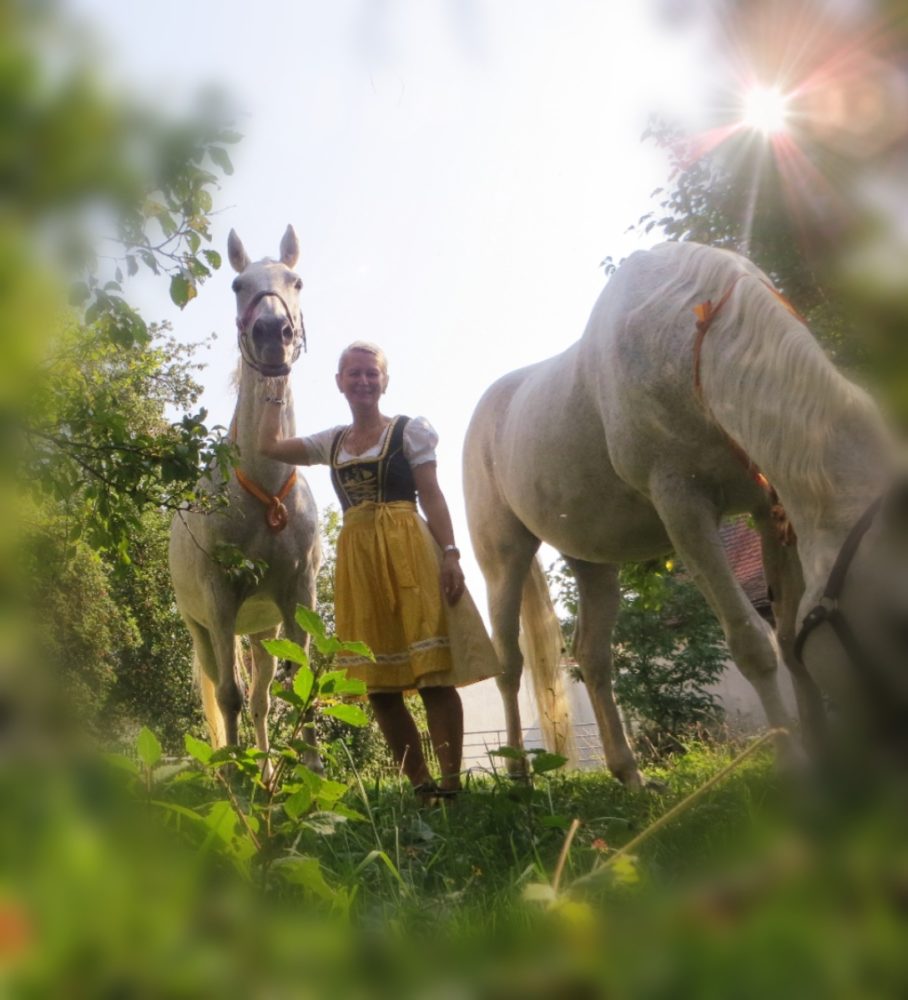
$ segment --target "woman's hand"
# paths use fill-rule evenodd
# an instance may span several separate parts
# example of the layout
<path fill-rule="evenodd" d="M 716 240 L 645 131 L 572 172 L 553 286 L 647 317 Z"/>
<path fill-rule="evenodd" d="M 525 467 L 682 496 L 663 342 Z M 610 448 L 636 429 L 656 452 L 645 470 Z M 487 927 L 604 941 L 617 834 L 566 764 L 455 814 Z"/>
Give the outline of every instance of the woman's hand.
<path fill-rule="evenodd" d="M 463 594 L 465 584 L 464 575 L 460 566 L 459 557 L 455 552 L 449 551 L 444 554 L 441 571 L 441 579 L 442 591 L 449 605 L 453 606 L 459 601 Z"/>

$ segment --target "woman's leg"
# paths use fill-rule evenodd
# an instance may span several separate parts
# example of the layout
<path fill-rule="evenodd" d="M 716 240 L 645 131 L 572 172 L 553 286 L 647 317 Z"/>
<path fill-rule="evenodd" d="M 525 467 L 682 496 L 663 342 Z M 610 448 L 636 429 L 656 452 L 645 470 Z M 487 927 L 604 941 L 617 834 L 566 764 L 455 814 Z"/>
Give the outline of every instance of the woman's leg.
<path fill-rule="evenodd" d="M 419 693 L 425 706 L 430 737 L 440 764 L 441 774 L 441 789 L 456 790 L 461 787 L 460 777 L 464 729 L 462 702 L 455 687 L 430 687 L 420 689 Z"/>
<path fill-rule="evenodd" d="M 393 754 L 394 759 L 414 786 L 430 783 L 432 779 L 425 760 L 417 727 L 404 702 L 402 694 L 394 692 L 370 693 L 369 698 L 380 729 Z"/>

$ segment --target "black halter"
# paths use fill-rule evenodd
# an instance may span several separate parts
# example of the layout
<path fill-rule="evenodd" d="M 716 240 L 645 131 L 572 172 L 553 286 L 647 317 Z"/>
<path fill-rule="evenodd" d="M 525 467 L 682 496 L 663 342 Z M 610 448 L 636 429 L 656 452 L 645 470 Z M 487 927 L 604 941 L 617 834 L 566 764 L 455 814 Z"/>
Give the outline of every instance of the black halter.
<path fill-rule="evenodd" d="M 795 639 L 794 650 L 795 657 L 803 665 L 802 655 L 807 640 L 813 631 L 824 622 L 832 627 L 853 667 L 862 672 L 862 680 L 867 683 L 876 702 L 890 711 L 894 709 L 893 702 L 892 676 L 880 667 L 866 651 L 850 626 L 838 603 L 849 568 L 861 541 L 869 528 L 882 503 L 880 496 L 867 508 L 852 528 L 839 552 L 829 576 L 820 601 L 805 617 Z"/>
<path fill-rule="evenodd" d="M 298 358 L 301 351 L 307 349 L 306 336 L 301 313 L 298 313 L 295 321 L 285 300 L 276 290 L 265 290 L 257 293 L 251 300 L 242 316 L 237 318 L 238 344 L 241 355 L 246 363 L 261 374 L 270 377 L 287 375 Z M 276 297 L 283 307 L 291 326 L 296 346 L 289 364 L 275 365 L 261 365 L 253 359 L 247 343 L 248 325 L 255 308 L 264 298 L 271 296 Z"/>

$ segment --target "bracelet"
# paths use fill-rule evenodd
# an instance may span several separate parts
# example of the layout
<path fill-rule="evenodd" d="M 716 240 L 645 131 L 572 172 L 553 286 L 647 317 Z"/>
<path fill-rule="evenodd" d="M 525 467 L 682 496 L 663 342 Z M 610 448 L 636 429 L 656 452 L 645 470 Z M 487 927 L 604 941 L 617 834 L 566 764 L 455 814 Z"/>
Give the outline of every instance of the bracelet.
<path fill-rule="evenodd" d="M 454 543 L 443 546 L 443 555 L 447 555 L 449 553 L 453 553 L 456 557 L 456 558 L 460 559 L 461 554 L 459 549 Z"/>
<path fill-rule="evenodd" d="M 264 396 L 264 402 L 269 403 L 280 405 L 285 405 L 285 401 L 283 398 L 270 396 Z"/>

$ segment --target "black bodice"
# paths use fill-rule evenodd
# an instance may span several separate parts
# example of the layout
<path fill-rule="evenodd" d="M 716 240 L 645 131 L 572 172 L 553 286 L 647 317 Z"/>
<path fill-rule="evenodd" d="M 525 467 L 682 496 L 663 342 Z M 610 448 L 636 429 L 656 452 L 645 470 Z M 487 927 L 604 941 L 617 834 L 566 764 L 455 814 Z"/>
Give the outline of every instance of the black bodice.
<path fill-rule="evenodd" d="M 343 511 L 365 502 L 387 503 L 397 501 L 416 501 L 416 491 L 412 469 L 403 451 L 403 438 L 404 430 L 410 418 L 406 416 L 393 417 L 391 428 L 385 435 L 383 445 L 378 455 L 366 458 L 355 457 L 340 463 L 338 457 L 347 428 L 338 431 L 331 446 L 331 479 Z"/>

